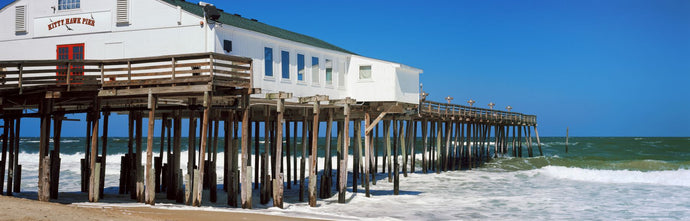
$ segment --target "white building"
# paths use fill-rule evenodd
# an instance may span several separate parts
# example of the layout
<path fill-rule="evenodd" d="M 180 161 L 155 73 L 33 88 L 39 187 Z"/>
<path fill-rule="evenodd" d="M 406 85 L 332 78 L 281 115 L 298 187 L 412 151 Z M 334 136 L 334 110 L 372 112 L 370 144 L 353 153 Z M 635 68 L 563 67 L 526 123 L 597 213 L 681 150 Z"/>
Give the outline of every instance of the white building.
<path fill-rule="evenodd" d="M 411 104 L 419 104 L 419 76 L 422 70 L 397 63 L 364 57 L 315 38 L 285 30 L 233 14 L 215 11 L 215 7 L 205 7 L 206 3 L 197 4 L 178 0 L 84 0 L 16 0 L 0 10 L 0 60 L 87 59 L 106 59 L 129 58 L 205 52 L 213 52 L 253 58 L 253 88 L 261 88 L 262 94 L 281 91 L 293 93 L 294 97 L 327 95 L 332 99 L 353 98 L 360 102 L 397 102 Z M 253 95 L 260 98 L 265 95 Z"/>

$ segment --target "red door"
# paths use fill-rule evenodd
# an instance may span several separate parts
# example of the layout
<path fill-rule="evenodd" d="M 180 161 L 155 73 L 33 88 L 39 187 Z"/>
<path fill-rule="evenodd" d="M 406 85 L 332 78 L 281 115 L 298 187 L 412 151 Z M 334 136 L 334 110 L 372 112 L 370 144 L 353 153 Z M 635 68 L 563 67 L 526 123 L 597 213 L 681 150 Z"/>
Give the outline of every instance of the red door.
<path fill-rule="evenodd" d="M 57 48 L 57 60 L 84 60 L 84 44 L 82 43 L 80 44 L 58 45 Z M 61 82 L 66 82 L 66 75 L 67 69 L 66 65 L 61 65 L 57 67 L 58 69 L 57 76 L 58 76 L 57 80 Z M 71 69 L 70 76 L 83 76 L 83 65 L 71 65 Z M 73 77 L 70 79 L 70 83 L 74 82 L 76 84 L 84 79 L 81 77 Z"/>

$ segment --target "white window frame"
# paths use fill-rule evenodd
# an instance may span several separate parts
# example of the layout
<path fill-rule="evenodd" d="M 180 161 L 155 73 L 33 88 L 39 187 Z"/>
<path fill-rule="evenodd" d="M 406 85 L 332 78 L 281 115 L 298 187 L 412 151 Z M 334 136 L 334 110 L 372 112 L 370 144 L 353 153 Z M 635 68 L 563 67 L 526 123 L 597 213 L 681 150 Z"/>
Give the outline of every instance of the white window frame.
<path fill-rule="evenodd" d="M 336 60 L 329 56 L 324 56 L 323 63 L 323 73 L 324 73 L 323 77 L 323 81 L 326 88 L 334 88 L 336 81 L 334 77 L 336 72 Z M 326 73 L 327 75 L 326 68 L 326 60 L 330 60 L 331 64 L 331 80 L 330 84 L 327 82 Z"/>
<path fill-rule="evenodd" d="M 321 72 L 323 63 L 323 56 L 319 56 L 314 54 L 311 54 L 309 57 L 309 72 L 311 77 L 310 81 L 312 86 L 316 87 L 320 87 L 321 85 Z M 315 75 L 313 72 L 313 59 L 315 56 L 318 60 L 318 73 Z M 316 76 L 317 76 L 318 79 L 315 79 L 318 81 L 314 81 L 313 77 Z"/>
<path fill-rule="evenodd" d="M 294 76 L 295 82 L 299 85 L 307 85 L 309 73 L 308 74 L 308 70 L 311 66 L 307 66 L 308 62 L 308 59 L 312 58 L 309 54 L 304 51 L 299 50 L 295 50 L 294 54 L 295 78 Z M 298 63 L 298 54 L 300 54 L 304 56 L 304 71 L 302 80 L 298 79 L 299 70 Z"/>
<path fill-rule="evenodd" d="M 263 79 L 266 81 L 274 81 L 279 78 L 276 78 L 276 74 L 280 74 L 281 73 L 276 71 L 276 51 L 277 47 L 275 45 L 269 44 L 263 44 L 263 47 L 261 47 L 261 56 L 263 59 L 262 65 L 261 65 L 264 72 L 263 74 L 262 72 Z M 267 76 L 266 73 L 265 64 L 266 60 L 265 53 L 265 48 L 271 48 L 272 50 L 272 76 Z"/>
<path fill-rule="evenodd" d="M 291 67 L 292 67 L 292 54 L 294 54 L 289 48 L 281 47 L 280 46 L 279 64 L 280 74 L 279 78 L 282 83 L 292 83 L 292 79 L 293 79 Z M 282 53 L 283 51 L 287 52 L 289 61 L 288 62 L 288 78 L 283 78 L 283 58 Z"/>
<path fill-rule="evenodd" d="M 369 63 L 363 63 L 357 65 L 357 76 L 358 82 L 371 82 L 375 81 L 373 80 L 374 74 L 373 76 L 374 65 Z M 360 78 L 360 70 L 362 66 L 369 66 L 371 69 L 371 77 L 369 78 Z"/>
<path fill-rule="evenodd" d="M 57 3 L 55 7 L 56 7 L 56 11 L 60 12 L 73 11 L 81 10 L 82 7 L 81 2 L 82 1 L 78 0 L 79 2 L 79 7 L 67 9 L 60 9 L 60 0 L 57 0 Z"/>

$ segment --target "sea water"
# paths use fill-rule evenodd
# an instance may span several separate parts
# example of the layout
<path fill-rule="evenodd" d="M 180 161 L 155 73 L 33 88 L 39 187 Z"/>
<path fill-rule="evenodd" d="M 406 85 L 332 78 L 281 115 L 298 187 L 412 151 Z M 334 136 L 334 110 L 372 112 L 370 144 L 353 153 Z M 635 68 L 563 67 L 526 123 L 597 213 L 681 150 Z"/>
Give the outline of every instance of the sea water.
<path fill-rule="evenodd" d="M 254 191 L 254 210 L 226 208 L 225 192 L 218 190 L 219 200 L 216 204 L 208 202 L 208 191 L 204 195 L 205 202 L 201 208 L 190 207 L 166 201 L 164 195 L 158 195 L 156 207 L 171 209 L 192 209 L 257 213 L 330 219 L 449 220 L 486 219 L 517 220 L 610 220 L 633 219 L 690 220 L 690 138 L 644 138 L 624 137 L 608 138 L 578 137 L 570 138 L 569 152 L 565 153 L 565 139 L 557 137 L 542 138 L 543 156 L 528 158 L 500 157 L 471 170 L 445 172 L 438 174 L 431 171 L 427 174 L 421 173 L 421 154 L 417 154 L 416 171 L 406 176 L 400 175 L 400 195 L 393 195 L 393 185 L 388 180 L 387 174 L 376 174 L 377 184 L 371 186 L 371 197 L 366 197 L 360 184 L 357 194 L 348 186 L 347 204 L 337 204 L 337 195 L 327 199 L 319 199 L 317 207 L 309 207 L 307 203 L 298 201 L 298 184 L 285 191 L 285 209 L 280 209 L 258 203 L 258 191 Z M 70 202 L 83 202 L 87 199 L 85 194 L 79 193 L 80 183 L 79 160 L 84 157 L 85 138 L 62 138 L 61 145 L 60 199 Z M 99 203 L 76 203 L 81 206 L 144 206 L 117 194 L 120 157 L 128 151 L 126 138 L 109 138 L 106 175 L 106 197 Z M 18 161 L 22 166 L 22 197 L 35 198 L 37 189 L 38 151 L 38 138 L 22 138 L 20 142 L 21 154 Z M 183 137 L 182 169 L 186 170 L 186 141 Z M 222 163 L 218 165 L 217 175 L 222 185 Z M 160 144 L 157 138 L 154 147 L 157 157 Z M 297 154 L 301 155 L 301 143 L 297 140 Z M 219 162 L 223 162 L 223 153 L 218 153 Z M 537 143 L 533 143 L 536 155 L 538 155 Z M 221 138 L 219 150 L 223 151 Z M 421 138 L 417 146 L 421 149 Z M 352 181 L 351 172 L 348 181 Z"/>

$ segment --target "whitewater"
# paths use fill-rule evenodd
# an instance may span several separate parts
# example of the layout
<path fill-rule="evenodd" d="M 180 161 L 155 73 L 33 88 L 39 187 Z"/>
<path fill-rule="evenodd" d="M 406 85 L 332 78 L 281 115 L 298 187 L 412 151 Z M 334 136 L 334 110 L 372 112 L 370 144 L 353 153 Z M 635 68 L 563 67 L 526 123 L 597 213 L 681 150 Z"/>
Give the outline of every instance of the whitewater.
<path fill-rule="evenodd" d="M 293 185 L 291 189 L 285 189 L 285 209 L 258 204 L 258 190 L 254 194 L 254 209 L 248 210 L 226 207 L 225 191 L 218 190 L 218 203 L 209 203 L 208 190 L 205 194 L 203 206 L 198 208 L 181 205 L 165 200 L 164 193 L 157 196 L 156 208 L 243 212 L 323 219 L 430 220 L 593 220 L 651 219 L 658 220 L 690 220 L 690 201 L 689 138 L 571 138 L 571 153 L 564 153 L 561 138 L 543 138 L 544 157 L 516 158 L 505 156 L 491 161 L 476 169 L 425 174 L 421 173 L 421 154 L 417 155 L 417 167 L 414 173 L 400 179 L 400 195 L 393 195 L 393 185 L 388 180 L 387 174 L 377 173 L 377 184 L 371 186 L 372 197 L 365 197 L 363 189 L 360 185 L 356 194 L 348 187 L 347 204 L 337 204 L 337 196 L 317 201 L 317 207 L 309 207 L 308 203 L 298 201 L 298 185 Z M 121 150 L 107 156 L 106 185 L 106 197 L 100 203 L 85 203 L 86 195 L 80 192 L 79 160 L 84 154 L 76 150 L 71 153 L 62 154 L 62 163 L 60 181 L 60 201 L 89 207 L 116 206 L 133 207 L 148 206 L 131 201 L 127 196 L 117 195 Z M 19 158 L 22 165 L 22 192 L 19 197 L 36 198 L 38 155 L 28 146 Z M 219 166 L 216 171 L 221 185 L 223 168 Z M 34 145 L 30 139 L 23 140 L 23 145 Z M 182 157 L 182 169 L 186 168 L 186 157 Z M 223 154 L 218 154 L 219 162 L 223 162 Z M 72 142 L 77 146 L 81 142 Z"/>

